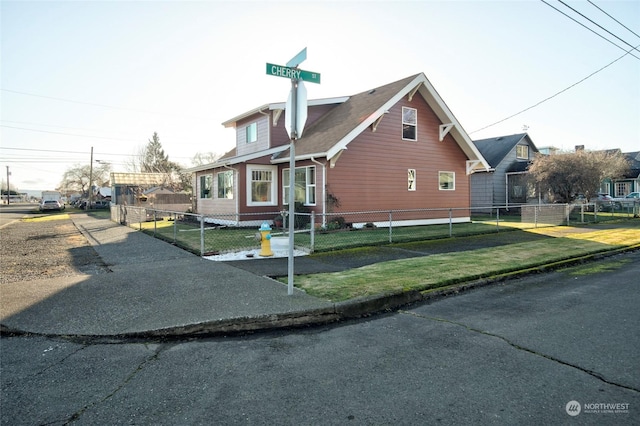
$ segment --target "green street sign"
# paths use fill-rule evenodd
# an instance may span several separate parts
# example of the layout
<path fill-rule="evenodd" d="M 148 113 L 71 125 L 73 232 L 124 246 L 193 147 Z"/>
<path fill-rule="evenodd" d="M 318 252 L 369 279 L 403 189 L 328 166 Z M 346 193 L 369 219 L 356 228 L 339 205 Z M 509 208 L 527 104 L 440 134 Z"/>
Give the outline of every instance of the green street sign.
<path fill-rule="evenodd" d="M 279 76 L 284 78 L 300 80 L 320 84 L 320 80 L 321 76 L 320 73 L 293 68 L 267 63 L 266 66 L 266 71 L 267 75 Z"/>

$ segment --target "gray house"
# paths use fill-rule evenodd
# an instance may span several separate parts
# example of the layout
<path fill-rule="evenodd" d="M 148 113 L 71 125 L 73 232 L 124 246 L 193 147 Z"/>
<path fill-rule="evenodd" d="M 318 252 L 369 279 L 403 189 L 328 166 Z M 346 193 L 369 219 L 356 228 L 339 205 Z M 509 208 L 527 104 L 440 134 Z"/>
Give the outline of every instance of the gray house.
<path fill-rule="evenodd" d="M 526 181 L 527 169 L 538 150 L 527 133 L 511 135 L 472 141 L 490 166 L 489 171 L 481 171 L 473 173 L 470 177 L 471 185 L 471 207 L 506 206 L 517 204 L 523 204 L 535 196 L 529 188 Z"/>

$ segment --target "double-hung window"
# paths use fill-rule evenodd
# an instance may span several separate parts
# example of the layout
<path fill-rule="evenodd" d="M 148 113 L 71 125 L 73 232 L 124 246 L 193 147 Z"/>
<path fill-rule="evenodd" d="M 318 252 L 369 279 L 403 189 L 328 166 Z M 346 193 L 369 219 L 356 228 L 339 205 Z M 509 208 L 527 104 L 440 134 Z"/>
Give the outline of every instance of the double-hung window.
<path fill-rule="evenodd" d="M 201 175 L 199 184 L 199 194 L 201 199 L 212 198 L 212 185 L 213 179 L 211 173 L 206 175 Z"/>
<path fill-rule="evenodd" d="M 307 167 L 295 168 L 295 177 L 294 196 L 296 202 L 300 202 L 306 205 L 316 205 L 316 200 L 315 193 L 316 187 L 315 170 L 315 166 L 311 166 Z M 283 169 L 283 205 L 289 205 L 289 199 L 290 169 Z"/>
<path fill-rule="evenodd" d="M 247 204 L 256 206 L 263 205 L 276 205 L 277 171 L 277 167 L 264 165 L 247 165 Z"/>
<path fill-rule="evenodd" d="M 413 108 L 402 107 L 402 139 L 406 140 L 417 141 L 417 110 Z"/>
<path fill-rule="evenodd" d="M 217 195 L 219 199 L 233 199 L 233 171 L 230 170 L 226 171 L 217 173 L 217 184 L 218 186 L 217 191 Z"/>

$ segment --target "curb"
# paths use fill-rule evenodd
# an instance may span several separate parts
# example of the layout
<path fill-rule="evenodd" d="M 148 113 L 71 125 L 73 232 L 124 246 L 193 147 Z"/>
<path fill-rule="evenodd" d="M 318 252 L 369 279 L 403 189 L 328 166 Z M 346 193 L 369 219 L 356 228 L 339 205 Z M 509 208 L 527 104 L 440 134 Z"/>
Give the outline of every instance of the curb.
<path fill-rule="evenodd" d="M 419 291 L 415 290 L 386 293 L 352 299 L 336 303 L 329 307 L 279 314 L 275 314 L 210 321 L 196 324 L 190 324 L 153 330 L 103 335 L 34 333 L 16 329 L 0 324 L 0 336 L 30 336 L 61 337 L 79 339 L 97 339 L 120 340 L 153 338 L 158 339 L 174 339 L 221 336 L 316 326 L 373 316 L 381 313 L 393 311 L 409 305 L 428 302 L 458 294 L 473 289 L 530 275 L 547 272 L 602 259 L 624 253 L 640 250 L 640 244 L 632 246 L 625 247 L 545 264 L 521 270 L 499 274 L 489 277 L 451 284 L 436 288 Z"/>

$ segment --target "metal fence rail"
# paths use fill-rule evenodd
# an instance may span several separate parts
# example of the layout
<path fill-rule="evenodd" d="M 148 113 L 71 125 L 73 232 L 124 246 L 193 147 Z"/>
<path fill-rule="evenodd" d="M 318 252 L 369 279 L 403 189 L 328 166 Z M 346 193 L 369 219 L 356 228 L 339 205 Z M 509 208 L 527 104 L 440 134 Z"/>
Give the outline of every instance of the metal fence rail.
<path fill-rule="evenodd" d="M 345 212 L 336 212 L 324 214 L 296 213 L 294 241 L 295 248 L 309 252 L 333 250 L 366 246 L 464 236 L 518 229 L 528 229 L 546 226 L 575 225 L 637 217 L 640 212 L 640 203 L 633 203 L 620 208 L 591 204 L 556 204 L 542 205 L 496 206 L 481 208 L 455 208 Z M 272 226 L 271 237 L 288 237 L 288 221 L 287 212 L 277 212 L 254 214 L 224 214 L 206 215 L 117 205 L 111 207 L 111 219 L 116 222 L 133 227 L 203 256 L 248 250 L 259 248 L 258 227 L 265 221 Z"/>

